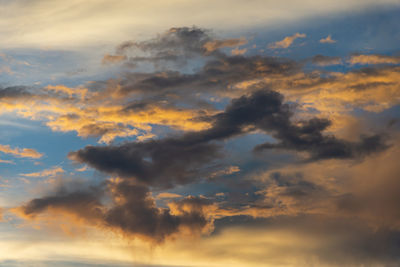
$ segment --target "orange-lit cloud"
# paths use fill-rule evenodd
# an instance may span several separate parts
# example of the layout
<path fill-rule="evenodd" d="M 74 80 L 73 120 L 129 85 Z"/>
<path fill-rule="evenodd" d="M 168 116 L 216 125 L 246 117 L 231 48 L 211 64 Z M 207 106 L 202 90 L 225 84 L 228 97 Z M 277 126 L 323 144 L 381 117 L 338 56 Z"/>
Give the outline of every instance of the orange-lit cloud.
<path fill-rule="evenodd" d="M 115 55 L 105 54 L 102 60 L 102 64 L 109 64 L 109 63 L 113 64 L 121 62 L 127 59 L 128 58 L 124 55 Z"/>
<path fill-rule="evenodd" d="M 392 56 L 378 55 L 370 54 L 372 55 L 353 55 L 348 61 L 349 63 L 353 65 L 358 64 L 362 65 L 377 64 L 400 64 L 400 57 L 396 56 Z"/>
<path fill-rule="evenodd" d="M 8 145 L 0 145 L 0 152 L 7 154 L 14 155 L 12 156 L 23 158 L 28 158 L 37 159 L 42 157 L 44 155 L 40 153 L 33 149 L 27 148 L 12 148 Z"/>
<path fill-rule="evenodd" d="M 134 136 L 151 137 L 151 124 L 165 125 L 184 130 L 197 130 L 206 128 L 210 124 L 194 119 L 200 115 L 198 110 L 194 110 L 169 107 L 164 108 L 152 105 L 140 110 L 137 112 L 126 110 L 125 106 L 118 103 L 119 99 L 104 101 L 100 99 L 98 102 L 94 100 L 98 94 L 94 92 L 90 92 L 85 88 L 71 88 L 60 85 L 56 86 L 47 86 L 45 89 L 50 92 L 54 92 L 58 95 L 51 95 L 47 97 L 44 95 L 30 95 L 27 93 L 16 94 L 12 99 L 8 98 L 4 98 L 0 99 L 0 106 L 4 107 L 3 112 L 17 112 L 18 115 L 35 120 L 44 120 L 52 130 L 61 132 L 76 131 L 78 136 L 87 137 L 100 137 L 100 142 L 109 143 L 117 137 L 125 137 Z M 1 146 L 2 150 L 11 153 L 38 158 L 39 154 L 35 154 L 32 150 L 26 149 L 21 150 L 15 149 L 13 150 L 6 146 Z M 88 99 L 94 99 L 89 102 Z"/>
<path fill-rule="evenodd" d="M 229 175 L 235 173 L 240 172 L 240 168 L 237 166 L 230 166 L 226 168 L 212 173 L 210 175 L 211 179 L 212 178 L 224 175 Z"/>
<path fill-rule="evenodd" d="M 54 168 L 46 169 L 44 170 L 39 172 L 29 173 L 20 174 L 21 176 L 28 177 L 44 177 L 55 176 L 59 174 L 64 173 L 64 170 L 60 167 L 52 167 Z"/>
<path fill-rule="evenodd" d="M 212 52 L 218 49 L 228 47 L 241 46 L 247 44 L 248 42 L 245 38 L 242 38 L 238 39 L 232 39 L 220 40 L 216 40 L 210 41 L 204 44 L 204 48 L 205 48 L 207 52 Z"/>
<path fill-rule="evenodd" d="M 244 55 L 247 51 L 247 49 L 246 48 L 240 49 L 238 47 L 236 48 L 232 50 L 231 49 L 231 54 L 234 55 Z"/>
<path fill-rule="evenodd" d="M 10 160 L 4 160 L 0 159 L 0 163 L 9 164 L 14 164 L 16 163 Z"/>
<path fill-rule="evenodd" d="M 326 43 L 330 44 L 338 42 L 337 41 L 332 39 L 331 35 L 329 35 L 325 38 L 323 38 L 319 40 L 319 42 L 324 44 Z"/>
<path fill-rule="evenodd" d="M 119 45 L 115 51 L 121 58 L 109 57 L 110 62 L 120 60 L 154 62 L 178 62 L 175 57 L 206 57 L 204 66 L 189 72 L 157 70 L 153 72 L 128 71 L 116 79 L 86 83 L 80 86 L 51 85 L 41 88 L 8 87 L 0 89 L 1 113 L 12 113 L 28 119 L 41 121 L 53 131 L 74 132 L 81 137 L 97 137 L 103 145 L 89 145 L 68 153 L 69 160 L 86 165 L 74 171 L 83 172 L 89 167 L 102 173 L 98 182 L 76 187 L 65 183 L 42 195 L 29 198 L 9 209 L 8 218 L 16 215 L 23 219 L 23 225 L 50 232 L 55 229 L 80 239 L 85 231 L 126 238 L 129 242 L 138 238 L 152 244 L 164 244 L 165 254 L 153 261 L 162 264 L 166 262 L 186 266 L 188 260 L 195 258 L 197 266 L 216 261 L 214 266 L 319 265 L 338 263 L 326 254 L 343 255 L 343 262 L 362 262 L 371 248 L 364 250 L 362 244 L 370 237 L 382 240 L 381 232 L 400 230 L 400 214 L 397 210 L 399 185 L 397 159 L 400 155 L 398 137 L 395 133 L 396 122 L 378 132 L 357 116 L 356 109 L 372 112 L 377 116 L 383 111 L 399 104 L 399 66 L 379 66 L 342 72 L 319 70 L 318 66 L 341 64 L 342 58 L 319 56 L 299 62 L 290 59 L 253 55 L 242 56 L 238 46 L 246 43 L 241 39 L 214 40 L 202 28 L 173 28 L 149 41 L 128 41 Z M 19 174 L 24 177 L 53 177 L 66 172 L 60 166 L 36 172 Z M 296 38 L 306 38 L 305 34 L 298 33 L 273 44 L 271 48 L 289 48 Z M 1 146 L 2 152 L 21 157 L 33 157 L 27 150 Z M 128 51 L 138 48 L 149 53 L 149 57 L 128 57 Z M 349 242 L 357 245 L 353 258 L 345 253 Z M 237 46 L 238 55 L 224 53 L 220 48 Z M 197 238 L 197 242 L 190 242 L 201 249 L 195 249 L 184 242 L 186 238 Z M 309 71 L 302 68 L 311 60 L 317 70 Z M 316 253 L 313 258 L 306 257 L 311 251 Z M 194 187 L 197 196 L 189 195 Z M 176 251 L 182 252 L 182 256 L 176 258 Z M 379 253 L 379 249 L 372 247 L 372 251 Z M 244 244 L 237 244 L 237 240 L 243 240 Z M 120 142 L 119 138 L 130 138 Z"/>
<path fill-rule="evenodd" d="M 300 33 L 295 33 L 294 35 L 285 37 L 283 40 L 272 43 L 268 45 L 268 48 L 273 49 L 283 48 L 287 48 L 291 46 L 296 39 L 301 38 L 306 38 L 306 34 Z"/>

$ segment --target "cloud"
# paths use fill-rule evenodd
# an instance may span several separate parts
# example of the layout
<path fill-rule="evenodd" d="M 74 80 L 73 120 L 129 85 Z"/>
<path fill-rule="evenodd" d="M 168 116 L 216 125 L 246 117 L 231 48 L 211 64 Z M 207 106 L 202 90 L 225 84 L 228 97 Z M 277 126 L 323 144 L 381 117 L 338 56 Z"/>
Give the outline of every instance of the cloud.
<path fill-rule="evenodd" d="M 90 169 L 86 166 L 83 166 L 83 167 L 75 169 L 75 171 L 80 172 L 84 172 Z"/>
<path fill-rule="evenodd" d="M 302 215 L 298 216 L 277 216 L 273 218 L 253 220 L 241 217 L 227 218 L 220 222 L 220 232 L 198 243 L 200 247 L 197 251 L 201 251 L 199 257 L 206 257 L 208 261 L 218 262 L 222 265 L 230 265 L 217 255 L 230 255 L 230 261 L 238 262 L 238 266 L 242 265 L 251 266 L 339 266 L 376 265 L 394 266 L 398 264 L 399 260 L 397 253 L 398 249 L 399 232 L 395 230 L 372 229 L 356 218 L 345 220 L 334 218 L 309 215 L 307 216 Z M 237 246 L 237 240 L 243 240 L 242 246 Z M 178 247 L 183 251 L 187 250 L 183 244 Z M 250 250 L 243 251 L 243 246 Z M 193 252 L 192 258 L 198 256 Z M 386 244 L 383 249 L 381 244 Z"/>
<path fill-rule="evenodd" d="M 294 35 L 285 37 L 283 40 L 272 43 L 268 45 L 268 48 L 273 49 L 287 48 L 291 46 L 296 39 L 301 38 L 306 38 L 306 34 L 296 33 Z"/>
<path fill-rule="evenodd" d="M 336 72 L 314 71 L 310 73 L 303 73 L 295 72 L 291 75 L 287 75 L 284 77 L 271 77 L 265 76 L 263 80 L 267 85 L 273 88 L 279 88 L 280 93 L 284 94 L 289 100 L 301 103 L 304 108 L 312 108 L 317 110 L 327 116 L 332 113 L 344 113 L 352 110 L 358 108 L 373 112 L 380 112 L 390 108 L 398 104 L 398 89 L 400 85 L 398 81 L 400 67 L 396 66 L 378 66 L 380 67 L 365 68 L 353 70 L 346 72 Z"/>
<path fill-rule="evenodd" d="M 100 142 L 110 142 L 117 137 L 125 137 L 138 135 L 143 137 L 148 136 L 151 129 L 150 124 L 165 124 L 173 127 L 185 129 L 206 127 L 208 123 L 194 120 L 200 111 L 167 106 L 163 108 L 155 105 L 144 105 L 142 109 L 138 110 L 126 109 L 134 103 L 130 102 L 125 104 L 121 102 L 121 97 L 112 97 L 105 103 L 104 94 L 110 93 L 105 88 L 105 92 L 88 91 L 85 87 L 71 88 L 61 85 L 56 86 L 48 86 L 40 90 L 31 90 L 36 92 L 31 94 L 27 88 L 14 87 L 5 88 L 0 91 L 0 104 L 3 113 L 10 112 L 16 112 L 19 116 L 34 120 L 43 120 L 52 130 L 61 132 L 76 131 L 80 137 L 100 137 Z"/>
<path fill-rule="evenodd" d="M 242 217 L 249 221 L 271 218 L 284 222 L 285 217 L 292 225 L 306 217 L 308 223 L 318 217 L 323 223 L 335 218 L 353 229 L 363 225 L 363 234 L 353 236 L 358 249 L 369 234 L 378 239 L 385 237 L 370 231 L 374 226 L 389 232 L 379 221 L 381 217 L 393 232 L 398 223 L 395 209 L 397 184 L 392 178 L 398 171 L 391 163 L 389 168 L 377 167 L 376 163 L 395 162 L 396 156 L 385 157 L 398 147 L 392 143 L 397 138 L 385 133 L 393 128 L 386 128 L 349 131 L 348 137 L 342 133 L 349 119 L 359 120 L 356 113 L 368 111 L 380 112 L 398 104 L 398 66 L 378 66 L 342 72 L 319 70 L 320 65 L 339 63 L 340 58 L 318 55 L 310 60 L 316 64 L 311 71 L 302 69 L 309 60 L 299 62 L 278 57 L 232 55 L 218 48 L 236 46 L 242 39 L 216 39 L 207 31 L 196 27 L 171 29 L 147 41 L 128 41 L 116 47 L 115 56 L 126 57 L 125 63 L 158 63 L 154 71 L 140 72 L 139 68 L 119 73 L 118 77 L 104 81 L 96 81 L 75 87 L 56 85 L 39 88 L 11 87 L 0 90 L 0 104 L 3 112 L 13 112 L 25 118 L 42 121 L 54 131 L 75 131 L 79 137 L 98 137 L 102 145 L 89 145 L 68 154 L 69 159 L 77 163 L 82 163 L 112 178 L 101 180 L 100 184 L 72 189 L 63 188 L 42 197 L 37 197 L 13 210 L 23 218 L 45 224 L 54 216 L 63 218 L 63 225 L 70 219 L 72 225 L 91 227 L 119 233 L 128 238 L 137 237 L 159 243 L 182 234 L 196 235 L 217 230 L 205 239 L 211 240 L 223 232 L 227 221 L 238 222 Z M 189 73 L 162 68 L 198 57 L 205 63 Z M 316 246 L 344 245 L 349 239 L 344 238 L 337 243 L 330 240 L 325 243 L 313 231 Z M 30 177 L 55 175 L 62 171 L 55 168 L 22 175 Z M 185 196 L 188 188 L 203 191 L 205 196 Z M 321 263 L 330 262 L 321 248 Z M 246 147 L 238 152 L 229 149 L 237 145 Z M 304 239 L 306 232 L 316 230 L 305 227 L 300 235 Z M 354 217 L 360 218 L 364 224 L 349 222 Z M 211 41 L 211 53 L 203 46 Z M 374 174 L 385 179 L 379 182 L 374 179 Z M 161 191 L 174 188 L 176 194 Z M 285 231 L 299 233 L 288 226 Z M 331 227 L 323 228 L 323 233 L 329 233 Z M 287 39 L 288 48 L 294 40 Z M 278 169 L 274 164 L 285 165 Z M 152 191 L 159 194 L 152 198 Z M 257 246 L 259 252 L 266 250 Z M 132 55 L 138 51 L 144 54 Z"/>
<path fill-rule="evenodd" d="M 7 154 L 13 155 L 13 156 L 21 158 L 28 158 L 37 159 L 42 157 L 44 155 L 40 153 L 33 149 L 27 148 L 12 148 L 8 145 L 0 145 L 0 152 Z"/>
<path fill-rule="evenodd" d="M 247 49 L 245 48 L 242 49 L 236 48 L 232 50 L 231 49 L 231 54 L 234 55 L 244 55 L 247 51 Z"/>
<path fill-rule="evenodd" d="M 110 64 L 119 63 L 127 59 L 128 58 L 124 55 L 115 55 L 105 54 L 102 60 L 102 64 Z"/>
<path fill-rule="evenodd" d="M 224 169 L 220 170 L 219 170 L 215 172 L 210 174 L 210 177 L 213 178 L 225 175 L 229 175 L 235 173 L 240 172 L 240 168 L 237 166 L 230 166 Z"/>
<path fill-rule="evenodd" d="M 104 172 L 127 178 L 133 178 L 140 182 L 155 186 L 170 187 L 176 183 L 181 184 L 186 184 L 201 177 L 201 166 L 218 158 L 219 150 L 218 145 L 191 141 L 188 137 L 180 139 L 174 138 L 169 138 L 158 140 L 150 140 L 142 142 L 128 142 L 120 145 L 96 147 L 97 146 L 88 146 L 78 151 L 69 153 L 69 158 L 77 162 L 84 163 L 94 168 Z"/>
<path fill-rule="evenodd" d="M 220 210 L 216 210 L 217 214 L 228 216 L 248 215 L 256 218 L 280 216 L 299 216 L 305 214 L 338 219 L 345 221 L 357 217 L 366 225 L 372 229 L 400 229 L 400 216 L 396 209 L 398 198 L 394 192 L 399 189 L 399 184 L 395 177 L 399 169 L 395 162 L 399 152 L 399 141 L 398 136 L 391 147 L 379 154 L 370 155 L 362 161 L 350 162 L 335 160 L 310 162 L 301 164 L 286 164 L 281 167 L 272 168 L 263 173 L 255 172 L 252 177 L 258 185 L 257 198 L 250 201 L 247 206 L 243 205 L 239 208 L 230 204 L 222 206 Z M 228 198 L 228 203 L 233 201 Z"/>
<path fill-rule="evenodd" d="M 313 119 L 304 123 L 300 126 L 281 126 L 283 127 L 282 131 L 277 133 L 275 136 L 280 142 L 276 144 L 274 143 L 267 143 L 259 145 L 254 149 L 257 151 L 261 151 L 267 149 L 286 149 L 298 151 L 307 151 L 311 155 L 310 159 L 315 160 L 335 158 L 358 158 L 377 152 L 383 151 L 388 147 L 385 143 L 383 135 L 360 136 L 360 141 L 356 142 L 351 142 L 338 139 L 333 136 L 324 136 L 320 133 L 323 131 L 330 125 L 329 121 L 321 119 Z"/>
<path fill-rule="evenodd" d="M 325 38 L 323 38 L 319 40 L 320 43 L 327 44 L 325 43 L 329 44 L 336 43 L 337 41 L 332 39 L 331 36 L 332 35 L 329 35 Z"/>
<path fill-rule="evenodd" d="M 372 54 L 370 55 L 354 55 L 347 61 L 351 64 L 354 65 L 356 64 L 365 65 L 372 64 L 370 65 L 377 64 L 400 64 L 400 57 L 393 56 L 377 55 Z"/>
<path fill-rule="evenodd" d="M 209 53 L 221 48 L 229 47 L 240 46 L 247 44 L 248 42 L 245 38 L 241 38 L 239 39 L 235 39 L 215 40 L 206 42 L 203 46 L 206 50 Z"/>
<path fill-rule="evenodd" d="M 250 95 L 234 99 L 226 106 L 225 111 L 218 113 L 207 119 L 212 121 L 212 127 L 196 132 L 188 132 L 180 136 L 141 142 L 126 142 L 120 145 L 104 146 L 88 146 L 68 155 L 70 159 L 80 163 L 84 163 L 94 168 L 112 175 L 116 175 L 127 178 L 131 178 L 148 185 L 169 187 L 175 184 L 183 184 L 190 183 L 198 179 L 203 166 L 220 157 L 220 146 L 213 142 L 228 139 L 246 134 L 257 129 L 273 136 L 278 142 L 273 144 L 267 143 L 257 146 L 256 151 L 268 149 L 285 149 L 309 153 L 309 160 L 320 160 L 334 158 L 350 159 L 363 157 L 372 153 L 381 151 L 388 148 L 382 135 L 361 136 L 360 141 L 352 142 L 339 139 L 332 135 L 324 135 L 323 133 L 330 124 L 330 120 L 314 118 L 296 123 L 291 121 L 292 113 L 289 105 L 283 103 L 283 96 L 272 90 L 259 90 Z"/>
<path fill-rule="evenodd" d="M 15 164 L 15 162 L 10 160 L 4 160 L 0 159 L 0 163 L 9 164 Z"/>
<path fill-rule="evenodd" d="M 139 237 L 157 243 L 163 242 L 166 238 L 183 230 L 187 230 L 193 234 L 200 233 L 205 229 L 210 222 L 207 213 L 207 206 L 212 205 L 209 201 L 205 199 L 190 196 L 181 200 L 170 203 L 172 209 L 166 208 L 158 208 L 147 187 L 133 184 L 128 181 L 121 181 L 115 182 L 111 181 L 107 184 L 114 202 L 110 205 L 106 206 L 101 203 L 102 189 L 93 187 L 70 192 L 64 188 L 60 188 L 55 194 L 46 197 L 34 199 L 22 206 L 13 209 L 13 212 L 24 218 L 32 220 L 36 219 L 38 214 L 46 213 L 50 215 L 55 212 L 72 216 L 78 220 L 82 220 L 86 224 L 119 232 L 132 237 Z"/>
<path fill-rule="evenodd" d="M 203 29 L 194 26 L 192 27 L 180 27 L 172 28 L 154 38 L 144 41 L 126 41 L 117 46 L 115 51 L 115 55 L 106 54 L 103 59 L 103 64 L 108 63 L 118 63 L 122 61 L 126 61 L 126 66 L 132 66 L 137 67 L 139 63 L 153 63 L 156 67 L 161 63 L 167 62 L 186 63 L 189 59 L 201 56 L 217 56 L 220 49 L 224 48 L 244 45 L 248 42 L 245 38 L 231 39 L 216 39 L 212 37 L 209 30 Z"/>
<path fill-rule="evenodd" d="M 11 86 L 13 87 L 0 88 L 0 99 L 6 99 L 25 98 L 29 97 L 32 95 L 25 89 L 27 89 L 26 87 L 18 86 Z"/>
<path fill-rule="evenodd" d="M 173 193 L 165 192 L 161 193 L 159 193 L 156 197 L 156 199 L 166 199 L 175 198 L 179 198 L 183 197 L 182 195 Z"/>
<path fill-rule="evenodd" d="M 44 177 L 55 176 L 59 174 L 64 173 L 64 170 L 60 167 L 54 167 L 52 168 L 43 170 L 43 171 L 31 173 L 20 174 L 21 176 L 28 177 Z"/>
<path fill-rule="evenodd" d="M 340 57 L 333 57 L 320 55 L 316 55 L 311 59 L 312 63 L 321 66 L 338 65 L 342 64 L 342 61 Z"/>
<path fill-rule="evenodd" d="M 116 48 L 115 55 L 105 55 L 110 59 L 103 58 L 103 62 L 108 61 L 111 59 L 126 60 L 128 59 L 131 64 L 135 64 L 139 62 L 150 62 L 155 63 L 165 61 L 175 61 L 182 60 L 183 62 L 188 58 L 194 57 L 211 53 L 220 48 L 239 45 L 247 41 L 245 39 L 219 40 L 212 39 L 209 35 L 209 31 L 200 28 L 194 27 L 182 27 L 172 28 L 154 38 L 144 41 L 126 41 L 122 43 Z M 134 56 L 128 57 L 131 51 L 135 52 Z"/>

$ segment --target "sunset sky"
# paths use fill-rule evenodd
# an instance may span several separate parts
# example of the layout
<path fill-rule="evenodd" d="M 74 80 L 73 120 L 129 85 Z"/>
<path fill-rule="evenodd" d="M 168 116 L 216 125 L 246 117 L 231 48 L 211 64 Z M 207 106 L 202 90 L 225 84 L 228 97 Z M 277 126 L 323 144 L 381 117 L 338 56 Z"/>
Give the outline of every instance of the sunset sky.
<path fill-rule="evenodd" d="M 400 266 L 400 0 L 146 0 L 0 0 L 0 266 L 68 267 L 101 266 L 175 267 L 342 266 Z"/>

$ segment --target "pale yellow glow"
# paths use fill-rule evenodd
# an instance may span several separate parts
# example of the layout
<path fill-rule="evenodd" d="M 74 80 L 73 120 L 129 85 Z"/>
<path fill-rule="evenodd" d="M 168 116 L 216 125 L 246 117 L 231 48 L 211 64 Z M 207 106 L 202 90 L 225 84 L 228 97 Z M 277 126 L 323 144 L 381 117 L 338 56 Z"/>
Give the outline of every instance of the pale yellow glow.
<path fill-rule="evenodd" d="M 2 38 L 1 48 L 20 47 L 38 47 L 43 49 L 60 47 L 67 48 L 86 47 L 95 45 L 116 44 L 129 39 L 145 38 L 172 27 L 193 25 L 220 30 L 233 30 L 244 29 L 254 26 L 274 26 L 297 20 L 336 12 L 353 10 L 358 11 L 372 6 L 400 4 L 398 0 L 382 0 L 378 3 L 374 0 L 325 0 L 321 1 L 301 0 L 274 1 L 270 0 L 255 0 L 250 2 L 243 0 L 236 1 L 226 0 L 216 1 L 206 0 L 202 1 L 190 0 L 155 0 L 151 1 L 135 0 L 126 0 L 112 1 L 102 0 L 92 1 L 72 0 L 68 1 L 56 0 L 28 1 L 18 0 L 3 1 L 0 10 L 0 34 Z"/>
<path fill-rule="evenodd" d="M 74 259 L 74 261 L 90 263 L 107 263 L 111 265 L 121 263 L 136 263 L 173 266 L 202 267 L 200 266 L 223 267 L 230 266 L 234 267 L 297 266 L 309 266 L 310 261 L 317 264 L 318 260 L 309 256 L 307 251 L 314 251 L 322 244 L 333 241 L 316 235 L 311 235 L 283 227 L 267 227 L 254 229 L 241 227 L 230 227 L 224 230 L 217 235 L 199 238 L 186 237 L 177 239 L 158 246 L 153 246 L 137 239 L 129 241 L 111 234 L 86 233 L 79 237 L 65 239 L 56 235 L 46 241 L 37 234 L 33 234 L 27 239 L 0 241 L 0 260 L 16 260 L 20 261 L 47 260 L 67 260 Z"/>

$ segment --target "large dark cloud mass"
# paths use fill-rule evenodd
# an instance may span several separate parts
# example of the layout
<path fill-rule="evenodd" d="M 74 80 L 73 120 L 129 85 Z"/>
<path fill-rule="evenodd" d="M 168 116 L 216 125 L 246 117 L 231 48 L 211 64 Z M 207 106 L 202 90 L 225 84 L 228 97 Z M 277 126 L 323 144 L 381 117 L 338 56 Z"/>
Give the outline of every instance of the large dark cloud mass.
<path fill-rule="evenodd" d="M 194 181 L 203 166 L 213 160 L 219 153 L 217 142 L 256 130 L 260 130 L 273 136 L 278 142 L 274 144 L 267 143 L 257 146 L 256 150 L 279 148 L 310 153 L 310 160 L 317 160 L 335 158 L 357 158 L 386 148 L 383 138 L 378 135 L 363 137 L 357 142 L 344 141 L 332 135 L 326 135 L 322 132 L 331 124 L 328 120 L 316 118 L 296 123 L 291 120 L 292 114 L 289 104 L 283 104 L 283 98 L 279 93 L 269 90 L 262 90 L 233 100 L 224 111 L 207 119 L 213 120 L 211 128 L 202 131 L 185 133 L 181 136 L 140 142 L 127 142 L 120 145 L 104 146 L 90 146 L 69 154 L 70 158 L 78 162 L 87 164 L 101 171 L 129 178 L 134 178 L 147 184 L 156 186 L 163 185 L 182 184 Z"/>
<path fill-rule="evenodd" d="M 163 242 L 166 237 L 176 233 L 183 228 L 187 229 L 195 233 L 199 233 L 211 222 L 203 208 L 212 204 L 205 199 L 194 197 L 189 197 L 181 200 L 174 203 L 175 210 L 172 213 L 170 209 L 166 208 L 158 208 L 147 187 L 133 184 L 126 181 L 118 183 L 109 183 L 108 185 L 111 190 L 112 203 L 108 205 L 103 205 L 101 199 L 104 193 L 101 188 L 75 191 L 61 190 L 52 195 L 31 200 L 25 205 L 19 208 L 25 216 L 33 218 L 39 214 L 50 210 L 54 210 L 71 214 L 86 220 L 87 223 L 101 227 L 106 227 L 116 231 L 120 231 L 127 235 L 138 236 L 156 242 Z"/>
<path fill-rule="evenodd" d="M 127 41 L 117 47 L 114 54 L 104 56 L 103 63 L 122 63 L 121 67 L 124 71 L 118 78 L 90 83 L 84 88 L 48 87 L 34 95 L 21 87 L 0 89 L 0 99 L 51 98 L 55 107 L 64 103 L 69 109 L 54 116 L 48 116 L 49 125 L 57 129 L 75 130 L 83 137 L 110 135 L 108 145 L 90 145 L 68 154 L 69 159 L 76 163 L 85 164 L 112 177 L 96 188 L 75 190 L 60 190 L 53 194 L 31 200 L 19 209 L 28 218 L 54 210 L 66 212 L 85 220 L 90 224 L 159 242 L 178 233 L 182 228 L 197 233 L 207 230 L 217 218 L 231 217 L 234 222 L 241 215 L 247 217 L 287 216 L 290 223 L 305 222 L 301 231 L 314 231 L 305 225 L 309 224 L 311 215 L 340 216 L 347 219 L 353 215 L 370 220 L 379 210 L 368 198 L 382 204 L 390 203 L 390 208 L 383 209 L 385 218 L 389 218 L 397 204 L 397 198 L 385 198 L 383 193 L 359 192 L 353 188 L 347 191 L 330 181 L 336 179 L 336 173 L 329 176 L 316 175 L 309 169 L 290 174 L 280 170 L 255 182 L 238 175 L 227 182 L 218 182 L 216 176 L 241 172 L 243 168 L 229 163 L 235 171 L 217 170 L 229 156 L 227 146 L 242 137 L 263 136 L 251 144 L 237 162 L 248 156 L 250 161 L 261 158 L 262 163 L 252 163 L 252 171 L 261 173 L 267 166 L 263 160 L 277 150 L 291 153 L 301 159 L 296 164 L 306 166 L 323 162 L 359 162 L 385 153 L 392 148 L 385 133 L 377 134 L 373 131 L 346 139 L 331 129 L 332 121 L 323 116 L 327 113 L 310 112 L 303 116 L 290 94 L 310 94 L 309 103 L 321 86 L 328 88 L 321 97 L 329 94 L 337 86 L 341 86 L 334 98 L 326 100 L 332 106 L 343 99 L 342 95 L 350 91 L 355 98 L 354 90 L 361 94 L 376 86 L 390 86 L 391 82 L 364 81 L 371 77 L 378 80 L 396 75 L 400 70 L 392 68 L 361 69 L 341 75 L 318 72 L 305 73 L 302 69 L 304 63 L 282 58 L 256 55 L 234 56 L 224 53 L 225 49 L 245 45 L 247 41 L 243 39 L 215 39 L 209 31 L 193 27 L 172 29 L 148 41 Z M 152 191 L 170 190 L 197 182 L 202 183 L 218 183 L 219 189 L 236 192 L 212 192 L 212 196 L 198 197 L 169 194 L 181 199 L 165 201 L 152 197 Z M 128 138 L 135 135 L 134 130 L 150 129 L 155 124 L 169 127 L 167 135 L 150 139 L 126 140 L 118 143 L 116 137 Z M 341 58 L 318 55 L 310 60 L 317 65 L 340 64 Z M 183 115 L 190 113 L 185 123 L 205 123 L 200 127 L 174 127 Z M 369 224 L 358 237 L 350 240 L 357 247 L 369 237 Z M 190 65 L 187 61 L 201 59 L 194 69 L 176 70 L 173 63 Z M 370 235 L 372 241 L 382 238 L 386 243 L 386 231 Z M 366 250 L 370 249 L 380 257 L 383 252 L 374 245 L 367 245 Z M 358 100 L 358 104 L 373 108 L 371 99 Z M 152 63 L 151 71 L 146 72 L 138 67 Z M 346 232 L 329 225 L 325 230 L 334 229 L 341 233 Z M 380 101 L 393 104 L 384 95 Z M 325 257 L 327 248 L 321 248 L 320 253 Z M 353 250 L 363 256 L 364 250 Z M 169 121 L 168 115 L 168 111 L 174 119 Z M 386 183 L 381 191 L 388 191 Z M 346 79 L 345 85 L 341 85 L 341 79 Z M 391 260 L 395 253 L 388 253 Z M 40 111 L 36 115 L 48 114 Z M 158 120 L 150 120 L 153 115 Z M 303 215 L 308 218 L 298 220 Z"/>

